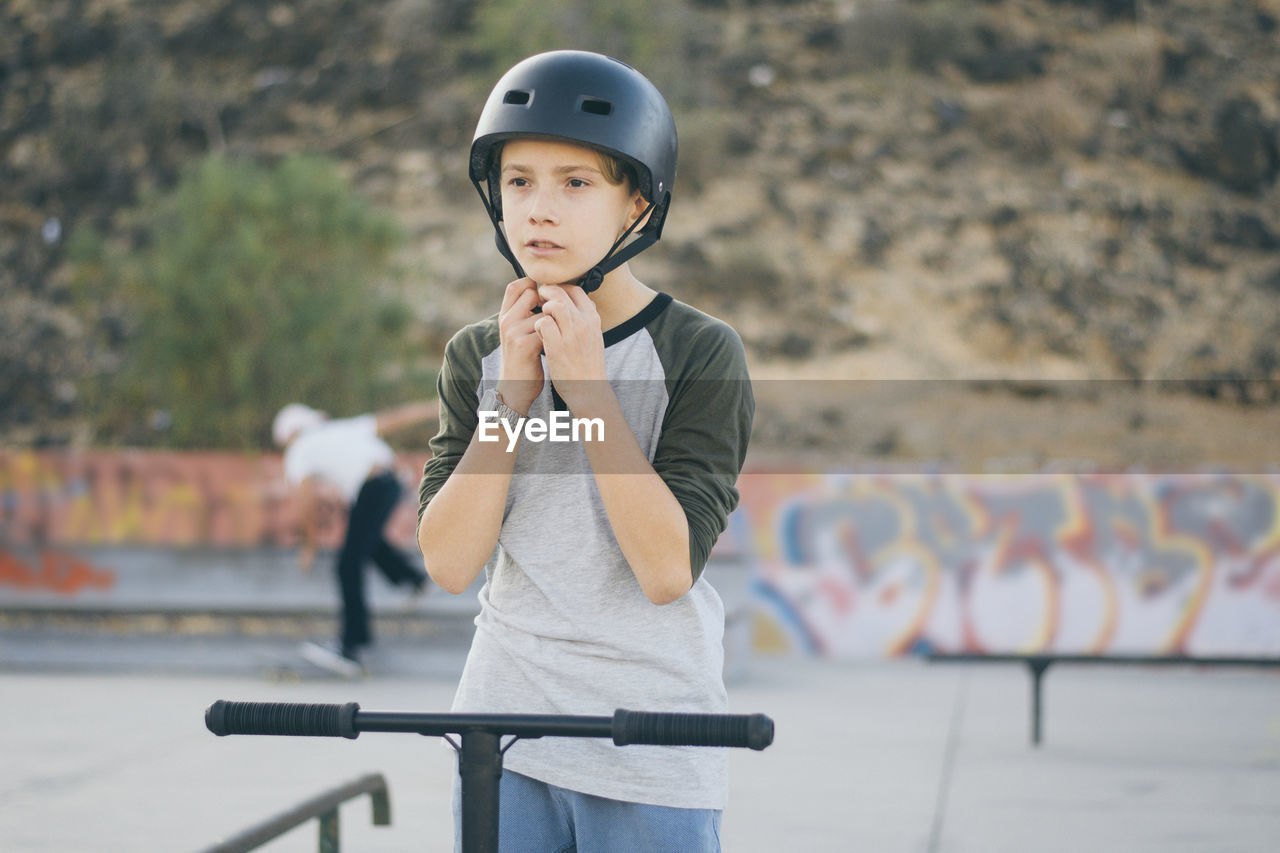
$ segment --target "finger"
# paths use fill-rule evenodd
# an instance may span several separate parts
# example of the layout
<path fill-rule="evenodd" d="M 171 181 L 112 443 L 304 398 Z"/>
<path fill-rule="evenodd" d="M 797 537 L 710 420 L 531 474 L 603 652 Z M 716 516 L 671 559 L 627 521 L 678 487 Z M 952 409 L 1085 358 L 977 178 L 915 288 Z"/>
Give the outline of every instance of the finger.
<path fill-rule="evenodd" d="M 535 321 L 534 327 L 536 332 L 541 339 L 546 349 L 550 352 L 558 349 L 563 337 L 559 326 L 553 316 L 549 316 L 545 313 Z"/>
<path fill-rule="evenodd" d="M 540 315 L 526 314 L 525 316 L 509 318 L 500 324 L 501 337 L 508 340 L 518 338 L 533 333 L 533 324 Z"/>
<path fill-rule="evenodd" d="M 530 291 L 526 291 L 519 296 L 514 303 L 504 310 L 499 316 L 499 327 L 505 335 L 523 324 L 527 324 L 537 313 L 537 296 Z"/>
<path fill-rule="evenodd" d="M 502 329 L 501 336 L 502 341 L 509 345 L 535 335 L 535 322 L 541 315 L 532 315 L 512 323 Z"/>
<path fill-rule="evenodd" d="M 564 289 L 562 286 L 553 284 L 538 285 L 538 294 L 540 298 L 544 303 L 552 301 L 569 301 Z"/>
<path fill-rule="evenodd" d="M 563 289 L 570 300 L 582 322 L 588 325 L 599 325 L 599 316 L 597 306 L 588 294 L 579 286 L 570 286 Z"/>
<path fill-rule="evenodd" d="M 572 329 L 599 330 L 600 324 L 598 311 L 595 304 L 579 286 L 560 286 L 555 289 L 554 297 L 545 305 L 552 305 L 551 311 L 558 319 L 562 332 L 568 332 Z"/>
<path fill-rule="evenodd" d="M 523 293 L 533 291 L 536 299 L 537 293 L 536 294 L 537 287 L 531 278 L 526 277 L 510 282 L 505 289 L 502 303 L 500 313 L 504 313 L 511 308 L 514 303 L 518 300 Z"/>
<path fill-rule="evenodd" d="M 586 292 L 579 285 L 566 285 L 561 287 L 567 297 L 574 305 L 580 309 L 585 310 L 589 308 L 594 309 L 594 303 Z"/>
<path fill-rule="evenodd" d="M 532 316 L 541 302 L 541 299 L 535 288 L 529 288 L 520 293 L 512 307 L 512 311 L 518 311 L 522 316 L 527 315 Z"/>
<path fill-rule="evenodd" d="M 573 308 L 572 303 L 568 302 L 562 295 L 558 294 L 544 300 L 542 304 L 542 313 L 563 318 L 572 312 Z"/>
<path fill-rule="evenodd" d="M 504 333 L 502 345 L 504 353 L 517 360 L 522 360 L 535 357 L 541 352 L 543 346 L 542 341 L 536 329 L 535 322 L 538 318 L 533 316 L 517 330 Z"/>
<path fill-rule="evenodd" d="M 543 301 L 543 311 L 548 311 L 559 318 L 562 329 L 565 323 L 574 322 L 574 315 L 578 314 L 578 309 L 563 286 L 551 285 L 540 288 L 539 294 Z"/>

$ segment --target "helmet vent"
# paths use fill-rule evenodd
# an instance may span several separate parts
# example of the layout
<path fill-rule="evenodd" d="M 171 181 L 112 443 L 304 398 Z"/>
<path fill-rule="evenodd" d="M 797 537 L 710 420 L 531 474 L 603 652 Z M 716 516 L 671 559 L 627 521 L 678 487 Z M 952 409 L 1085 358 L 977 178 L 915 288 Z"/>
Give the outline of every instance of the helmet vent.
<path fill-rule="evenodd" d="M 608 101 L 588 96 L 584 96 L 581 100 L 578 108 L 583 112 L 594 115 L 606 116 L 611 114 L 613 107 L 612 103 Z"/>
<path fill-rule="evenodd" d="M 506 93 L 502 103 L 516 105 L 528 105 L 531 99 L 531 92 L 520 90 L 511 90 Z"/>

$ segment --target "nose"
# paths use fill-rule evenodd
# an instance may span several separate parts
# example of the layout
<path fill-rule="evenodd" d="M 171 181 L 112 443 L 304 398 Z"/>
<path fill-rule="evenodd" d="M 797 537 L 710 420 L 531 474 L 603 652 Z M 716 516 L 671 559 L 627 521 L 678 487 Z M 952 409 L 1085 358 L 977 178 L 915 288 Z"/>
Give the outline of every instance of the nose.
<path fill-rule="evenodd" d="M 558 210 L 551 192 L 543 188 L 537 188 L 532 191 L 529 203 L 528 213 L 529 221 L 534 224 L 541 224 L 545 223 L 552 224 L 558 222 Z"/>

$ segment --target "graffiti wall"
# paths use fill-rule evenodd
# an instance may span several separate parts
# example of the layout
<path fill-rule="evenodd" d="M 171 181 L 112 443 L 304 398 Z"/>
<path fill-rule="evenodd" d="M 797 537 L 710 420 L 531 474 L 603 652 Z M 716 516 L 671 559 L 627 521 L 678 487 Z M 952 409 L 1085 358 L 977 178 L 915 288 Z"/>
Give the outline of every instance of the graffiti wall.
<path fill-rule="evenodd" d="M 87 563 L 76 551 L 86 547 L 115 546 L 170 548 L 290 548 L 301 543 L 299 505 L 283 480 L 281 457 L 275 454 L 206 453 L 139 451 L 50 452 L 0 451 L 0 585 L 43 589 L 72 594 L 87 587 L 109 587 L 113 581 L 110 570 Z M 426 454 L 400 456 L 397 470 L 410 498 L 401 502 L 388 528 L 394 540 L 414 548 L 417 484 Z M 342 540 L 346 512 L 334 495 L 321 502 L 318 545 L 335 548 Z"/>
<path fill-rule="evenodd" d="M 720 556 L 743 561 L 753 569 L 758 647 L 852 658 L 898 656 L 933 649 L 945 651 L 1280 655 L 1280 475 L 961 475 L 799 474 L 755 470 L 741 477 L 742 503 L 717 549 Z M 71 594 L 112 585 L 112 571 L 85 562 L 84 550 L 110 547 L 269 549 L 295 547 L 301 538 L 297 505 L 282 479 L 280 456 L 219 453 L 112 452 L 61 453 L 0 452 L 0 585 Z M 390 527 L 396 540 L 413 549 L 416 486 L 425 455 L 404 455 L 397 466 L 407 492 Z M 325 504 L 320 544 L 334 548 L 341 540 L 346 515 L 337 500 Z"/>
<path fill-rule="evenodd" d="M 894 656 L 929 650 L 982 653 L 1048 651 L 1099 654 L 1280 655 L 1280 477 L 1215 475 L 1057 475 L 1002 477 L 959 475 L 793 475 L 753 472 L 742 478 L 743 503 L 731 530 L 737 546 L 755 560 L 763 644 L 820 655 L 863 657 Z"/>

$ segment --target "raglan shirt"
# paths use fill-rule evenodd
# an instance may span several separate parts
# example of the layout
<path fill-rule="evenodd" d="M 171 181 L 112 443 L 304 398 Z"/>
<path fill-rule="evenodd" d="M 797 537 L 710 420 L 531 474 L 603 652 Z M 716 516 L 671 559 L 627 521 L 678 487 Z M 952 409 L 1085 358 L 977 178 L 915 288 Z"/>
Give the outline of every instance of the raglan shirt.
<path fill-rule="evenodd" d="M 740 338 L 728 325 L 661 293 L 638 315 L 604 334 L 606 371 L 626 420 L 646 456 L 682 506 L 688 522 L 693 587 L 676 602 L 660 606 L 648 601 L 615 540 L 582 443 L 520 440 L 498 541 L 486 568 L 474 638 L 452 707 L 457 712 L 611 716 L 615 709 L 723 714 L 728 704 L 722 676 L 724 612 L 720 597 L 700 573 L 738 498 L 735 484 L 743 463 L 755 408 Z M 727 793 L 727 756 L 724 748 L 616 746 L 608 738 L 547 738 L 517 741 L 504 755 L 505 768 L 559 787 L 612 799 L 673 807 L 724 809 Z M 501 355 L 496 315 L 463 329 L 448 343 L 439 379 L 440 425 L 421 483 L 419 517 L 462 457 L 477 427 L 480 396 L 498 382 Z M 545 420 L 560 402 L 548 382 L 527 415 Z"/>

